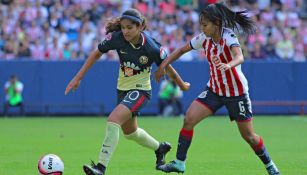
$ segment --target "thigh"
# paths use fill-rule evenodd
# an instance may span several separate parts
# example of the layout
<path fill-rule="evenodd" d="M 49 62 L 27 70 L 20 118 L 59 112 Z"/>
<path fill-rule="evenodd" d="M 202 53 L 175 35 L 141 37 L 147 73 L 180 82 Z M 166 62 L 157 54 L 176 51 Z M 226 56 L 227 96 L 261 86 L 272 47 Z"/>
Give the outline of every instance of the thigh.
<path fill-rule="evenodd" d="M 223 102 L 221 101 L 221 97 L 220 97 L 214 93 L 207 87 L 206 88 L 197 98 L 196 101 L 200 103 L 210 110 L 213 113 L 215 113 L 217 110 L 223 106 Z"/>
<path fill-rule="evenodd" d="M 132 118 L 132 114 L 129 108 L 124 105 L 120 104 L 116 106 L 114 110 L 113 110 L 109 116 L 107 121 L 110 122 L 112 122 L 120 125 L 121 126 L 125 123 L 130 119 Z"/>
<path fill-rule="evenodd" d="M 126 92 L 123 94 L 119 94 L 118 97 L 118 103 L 123 105 L 127 107 L 132 113 L 133 116 L 135 116 L 139 115 L 141 109 L 146 105 L 149 100 L 150 97 L 150 93 L 148 91 L 138 90 L 132 90 L 128 91 L 124 91 Z M 121 90 L 120 92 L 122 92 Z"/>
<path fill-rule="evenodd" d="M 212 111 L 206 106 L 199 102 L 195 100 L 196 101 L 193 101 L 188 110 L 186 113 L 184 121 L 184 125 L 183 127 L 188 130 L 189 130 L 193 129 L 195 125 L 196 125 L 201 121 L 206 118 L 213 113 L 212 112 Z"/>
<path fill-rule="evenodd" d="M 248 121 L 252 119 L 252 115 L 251 104 L 248 94 L 244 94 L 244 95 L 236 97 L 225 97 L 224 99 L 225 105 L 229 113 L 230 119 L 232 121 L 234 120 L 239 122 Z"/>

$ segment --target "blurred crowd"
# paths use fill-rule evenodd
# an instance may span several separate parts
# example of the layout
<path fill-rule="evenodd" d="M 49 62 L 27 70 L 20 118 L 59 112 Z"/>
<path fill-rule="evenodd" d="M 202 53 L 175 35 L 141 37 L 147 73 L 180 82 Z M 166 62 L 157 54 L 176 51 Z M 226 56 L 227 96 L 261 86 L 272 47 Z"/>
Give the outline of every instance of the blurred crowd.
<path fill-rule="evenodd" d="M 181 46 L 199 33 L 199 24 L 198 15 L 203 6 L 220 1 L 216 0 L 104 0 L 0 0 L 0 60 L 24 59 L 39 60 L 66 60 L 85 59 L 89 54 L 105 36 L 105 21 L 113 17 L 118 17 L 121 13 L 129 8 L 136 8 L 147 18 L 148 22 L 147 32 L 163 45 L 169 53 Z M 239 35 L 240 42 L 246 59 L 267 60 L 284 60 L 305 61 L 307 57 L 307 6 L 305 0 L 224 0 L 223 2 L 235 10 L 249 10 L 249 16 L 253 17 L 259 27 L 256 33 L 248 37 Z M 199 52 L 190 52 L 179 59 L 182 61 L 201 60 L 206 58 Z M 101 57 L 102 60 L 118 60 L 118 55 L 114 52 L 109 52 Z"/>

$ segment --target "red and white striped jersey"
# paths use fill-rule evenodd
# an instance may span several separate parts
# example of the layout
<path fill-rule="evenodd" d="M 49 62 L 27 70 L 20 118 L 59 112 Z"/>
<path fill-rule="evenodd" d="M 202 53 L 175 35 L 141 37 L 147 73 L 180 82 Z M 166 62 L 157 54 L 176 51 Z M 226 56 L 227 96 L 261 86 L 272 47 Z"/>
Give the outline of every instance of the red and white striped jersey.
<path fill-rule="evenodd" d="M 204 49 L 210 68 L 210 78 L 207 85 L 212 91 L 220 96 L 225 96 L 229 97 L 238 96 L 245 94 L 248 94 L 248 83 L 244 75 L 241 70 L 241 64 L 226 71 L 218 70 L 216 66 L 212 60 L 212 55 L 217 55 L 221 62 L 226 63 L 230 62 L 233 58 L 233 55 L 230 49 L 235 46 L 240 46 L 239 42 L 236 35 L 232 30 L 227 28 L 223 28 L 222 33 L 222 37 L 219 43 L 215 43 L 211 37 L 207 37 L 204 33 L 202 33 L 195 37 L 190 41 L 190 44 L 193 49 Z"/>

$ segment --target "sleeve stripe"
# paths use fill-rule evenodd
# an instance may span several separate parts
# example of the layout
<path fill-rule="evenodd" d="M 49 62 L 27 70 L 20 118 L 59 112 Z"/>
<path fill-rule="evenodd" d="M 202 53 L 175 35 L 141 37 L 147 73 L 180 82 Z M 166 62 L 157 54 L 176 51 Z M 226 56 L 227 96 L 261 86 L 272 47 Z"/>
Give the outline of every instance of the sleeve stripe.
<path fill-rule="evenodd" d="M 195 50 L 195 49 L 192 45 L 191 40 L 190 43 L 189 43 L 191 48 Z"/>
<path fill-rule="evenodd" d="M 230 48 L 235 47 L 240 47 L 240 44 L 236 43 L 234 43 L 230 45 Z"/>

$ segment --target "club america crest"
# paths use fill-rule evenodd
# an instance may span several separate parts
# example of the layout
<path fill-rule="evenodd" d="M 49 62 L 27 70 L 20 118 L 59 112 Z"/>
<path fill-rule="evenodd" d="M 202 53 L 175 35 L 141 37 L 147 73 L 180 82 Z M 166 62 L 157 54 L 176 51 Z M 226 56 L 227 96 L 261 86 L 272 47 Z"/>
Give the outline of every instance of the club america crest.
<path fill-rule="evenodd" d="M 147 64 L 148 62 L 148 57 L 144 56 L 142 56 L 139 58 L 139 62 L 142 64 Z"/>

